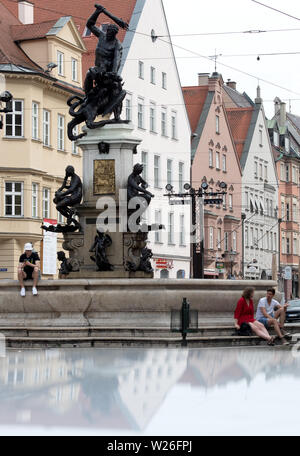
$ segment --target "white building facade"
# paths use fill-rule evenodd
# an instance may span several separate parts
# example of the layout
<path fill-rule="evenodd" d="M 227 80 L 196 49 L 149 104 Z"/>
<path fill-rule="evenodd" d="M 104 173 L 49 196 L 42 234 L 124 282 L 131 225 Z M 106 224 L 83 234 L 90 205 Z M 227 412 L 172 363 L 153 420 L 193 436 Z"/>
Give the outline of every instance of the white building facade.
<path fill-rule="evenodd" d="M 127 96 L 124 102 L 123 117 L 131 120 L 135 128 L 135 135 L 142 139 L 135 161 L 144 165 L 144 178 L 149 184 L 148 190 L 155 195 L 145 215 L 144 222 L 164 224 L 164 231 L 149 233 L 149 247 L 153 252 L 153 264 L 156 278 L 190 278 L 190 206 L 170 206 L 165 188 L 167 184 L 172 184 L 175 192 L 182 191 L 184 184 L 190 182 L 191 147 L 190 143 L 191 131 L 182 93 L 181 86 L 163 5 L 161 0 L 152 0 L 148 2 L 137 0 L 130 24 L 129 30 L 135 30 L 135 33 L 127 31 L 123 44 L 124 49 L 123 64 L 121 75 L 124 79 Z M 158 36 L 169 37 L 160 39 Z"/>
<path fill-rule="evenodd" d="M 241 159 L 241 164 L 243 171 L 242 183 L 243 205 L 243 212 L 246 217 L 244 225 L 244 275 L 245 279 L 272 279 L 272 269 L 273 261 L 277 261 L 278 249 L 278 181 L 276 167 L 269 137 L 268 130 L 262 100 L 258 97 L 255 103 L 251 121 L 243 152 Z"/>

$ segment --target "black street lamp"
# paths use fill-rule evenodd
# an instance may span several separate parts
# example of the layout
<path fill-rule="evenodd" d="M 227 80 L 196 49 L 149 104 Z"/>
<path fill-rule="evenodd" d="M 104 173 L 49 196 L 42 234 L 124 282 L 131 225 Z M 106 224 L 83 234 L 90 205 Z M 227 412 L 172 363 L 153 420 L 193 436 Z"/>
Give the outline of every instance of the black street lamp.
<path fill-rule="evenodd" d="M 197 190 L 187 183 L 184 186 L 185 193 L 174 193 L 172 184 L 168 184 L 166 187 L 168 194 L 163 196 L 169 196 L 170 205 L 175 203 L 171 198 L 180 198 L 179 204 L 184 204 L 184 198 L 191 198 L 192 206 L 192 215 L 193 233 L 191 233 L 196 239 L 193 243 L 192 253 L 193 269 L 193 279 L 204 279 L 204 205 L 219 205 L 223 203 L 223 198 L 227 193 L 227 184 L 224 182 L 219 183 L 220 192 L 208 192 L 209 185 L 204 178 L 201 187 Z M 199 216 L 197 220 L 197 210 L 199 208 Z M 197 207 L 197 201 L 198 203 L 198 208 Z"/>

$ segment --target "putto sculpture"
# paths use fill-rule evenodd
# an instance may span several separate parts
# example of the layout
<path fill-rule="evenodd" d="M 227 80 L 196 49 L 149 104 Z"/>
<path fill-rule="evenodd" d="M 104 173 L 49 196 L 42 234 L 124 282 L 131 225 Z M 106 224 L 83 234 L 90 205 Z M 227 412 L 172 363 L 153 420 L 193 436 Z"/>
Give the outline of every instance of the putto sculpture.
<path fill-rule="evenodd" d="M 74 118 L 68 125 L 68 138 L 73 141 L 84 136 L 86 133 L 74 135 L 74 127 L 85 121 L 88 128 L 92 129 L 101 127 L 107 124 L 126 122 L 121 120 L 122 103 L 126 95 L 126 91 L 123 88 L 123 83 L 119 73 L 122 57 L 122 46 L 117 36 L 119 30 L 118 26 L 127 31 L 129 25 L 121 19 L 116 17 L 109 12 L 101 5 L 95 4 L 96 10 L 88 20 L 86 25 L 89 30 L 99 39 L 95 54 L 95 66 L 89 69 L 84 83 L 85 97 L 75 96 L 71 97 L 67 102 L 70 107 L 69 113 Z M 97 19 L 102 12 L 116 23 L 114 24 L 104 25 L 100 28 L 96 26 Z M 111 113 L 114 113 L 114 119 L 104 119 L 98 122 L 94 122 L 98 115 L 105 116 Z"/>
<path fill-rule="evenodd" d="M 109 234 L 103 232 L 97 229 L 97 234 L 95 237 L 94 242 L 89 251 L 95 254 L 89 258 L 97 264 L 98 271 L 113 271 L 114 267 L 110 264 L 106 253 L 106 249 L 112 245 L 112 240 Z"/>
<path fill-rule="evenodd" d="M 47 231 L 64 233 L 77 231 L 80 227 L 79 222 L 75 219 L 76 211 L 73 207 L 81 203 L 82 197 L 82 182 L 79 176 L 75 174 L 75 170 L 73 166 L 68 166 L 65 171 L 65 177 L 62 185 L 56 192 L 53 201 L 56 205 L 57 211 L 61 213 L 66 219 L 67 223 L 64 225 L 59 224 L 55 227 L 56 226 L 51 225 L 47 227 L 43 225 L 42 228 Z"/>

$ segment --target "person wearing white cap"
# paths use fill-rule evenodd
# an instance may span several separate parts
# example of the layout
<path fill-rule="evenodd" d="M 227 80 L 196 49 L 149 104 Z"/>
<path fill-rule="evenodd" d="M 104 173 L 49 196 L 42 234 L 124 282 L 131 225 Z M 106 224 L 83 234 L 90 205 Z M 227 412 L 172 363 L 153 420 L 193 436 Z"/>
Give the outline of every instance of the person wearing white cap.
<path fill-rule="evenodd" d="M 20 295 L 25 298 L 26 292 L 24 282 L 28 280 L 33 280 L 32 294 L 35 296 L 38 294 L 37 289 L 37 285 L 39 274 L 40 264 L 40 260 L 39 255 L 35 252 L 33 252 L 33 247 L 31 243 L 26 243 L 24 247 L 25 252 L 20 256 L 18 270 L 18 278 L 21 286 L 21 290 Z"/>

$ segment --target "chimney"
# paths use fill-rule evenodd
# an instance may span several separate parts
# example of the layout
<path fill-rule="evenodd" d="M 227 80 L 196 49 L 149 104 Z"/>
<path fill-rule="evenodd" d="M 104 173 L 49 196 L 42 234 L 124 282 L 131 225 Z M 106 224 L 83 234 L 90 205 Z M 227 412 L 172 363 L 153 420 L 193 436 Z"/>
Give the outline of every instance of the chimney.
<path fill-rule="evenodd" d="M 198 73 L 198 86 L 204 86 L 208 85 L 209 75 L 209 73 Z"/>
<path fill-rule="evenodd" d="M 261 89 L 259 85 L 257 88 L 257 96 L 255 100 L 255 103 L 258 104 L 262 104 L 261 91 Z"/>
<path fill-rule="evenodd" d="M 284 127 L 286 124 L 287 117 L 286 116 L 286 103 L 282 102 L 280 104 L 280 118 L 279 123 L 281 127 Z"/>
<path fill-rule="evenodd" d="M 20 21 L 24 24 L 33 24 L 34 22 L 34 4 L 33 4 L 29 1 L 22 0 L 18 2 L 18 17 Z"/>
<path fill-rule="evenodd" d="M 234 81 L 232 81 L 229 79 L 226 84 L 227 86 L 234 90 L 236 90 L 237 86 L 237 83 Z"/>
<path fill-rule="evenodd" d="M 280 107 L 281 101 L 277 96 L 274 100 L 274 104 L 275 114 L 276 116 L 277 114 L 280 110 Z"/>

